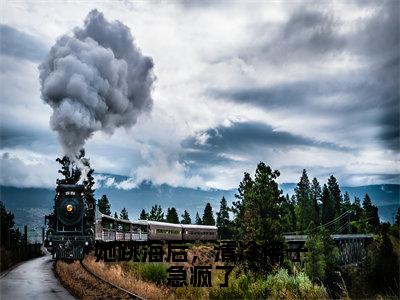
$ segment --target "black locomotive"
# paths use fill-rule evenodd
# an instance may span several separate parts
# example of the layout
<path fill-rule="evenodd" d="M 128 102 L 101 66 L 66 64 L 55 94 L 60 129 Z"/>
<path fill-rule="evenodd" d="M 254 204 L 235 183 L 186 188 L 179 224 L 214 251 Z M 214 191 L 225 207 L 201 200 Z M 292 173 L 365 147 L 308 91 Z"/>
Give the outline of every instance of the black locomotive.
<path fill-rule="evenodd" d="M 68 260 L 81 260 L 94 244 L 94 225 L 95 203 L 87 199 L 83 185 L 75 184 L 59 184 L 57 185 L 54 206 L 54 211 L 52 214 L 45 216 L 45 224 L 47 228 L 44 246 L 51 252 L 53 258 Z"/>

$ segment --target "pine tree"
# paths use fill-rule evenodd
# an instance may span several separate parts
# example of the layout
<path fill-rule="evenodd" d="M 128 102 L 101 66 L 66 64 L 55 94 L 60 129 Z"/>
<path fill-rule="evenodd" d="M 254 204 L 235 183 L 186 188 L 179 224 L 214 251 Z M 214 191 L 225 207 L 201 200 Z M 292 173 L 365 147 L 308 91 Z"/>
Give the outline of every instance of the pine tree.
<path fill-rule="evenodd" d="M 149 220 L 163 222 L 164 220 L 164 213 L 162 211 L 161 206 L 156 204 L 151 209 L 149 216 Z"/>
<path fill-rule="evenodd" d="M 343 196 L 343 212 L 350 210 L 351 210 L 351 206 L 350 197 L 347 191 L 346 191 Z"/>
<path fill-rule="evenodd" d="M 146 220 L 148 219 L 148 215 L 145 210 L 146 209 L 142 209 L 141 213 L 139 217 L 140 220 Z"/>
<path fill-rule="evenodd" d="M 321 197 L 322 203 L 322 224 L 325 224 L 329 222 L 335 218 L 335 204 L 330 192 L 326 184 L 324 184 L 322 191 L 322 199 Z"/>
<path fill-rule="evenodd" d="M 195 223 L 197 225 L 202 225 L 202 221 L 198 213 L 199 212 L 196 212 Z"/>
<path fill-rule="evenodd" d="M 311 212 L 312 214 L 311 219 L 314 223 L 316 226 L 320 225 L 321 220 L 320 211 L 320 204 L 318 203 L 322 202 L 321 197 L 322 199 L 322 194 L 321 187 L 317 179 L 317 178 L 314 177 L 312 181 L 311 190 L 312 209 Z"/>
<path fill-rule="evenodd" d="M 226 239 L 231 237 L 231 226 L 229 218 L 229 213 L 227 203 L 225 197 L 222 197 L 220 204 L 220 209 L 218 213 L 217 211 L 217 218 L 216 225 L 218 228 L 218 234 L 221 239 Z"/>
<path fill-rule="evenodd" d="M 400 227 L 400 206 L 397 210 L 397 211 L 395 219 L 395 224 Z"/>
<path fill-rule="evenodd" d="M 181 224 L 191 224 L 191 220 L 190 215 L 185 209 L 184 212 L 181 216 L 182 217 Z"/>
<path fill-rule="evenodd" d="M 236 238 L 242 239 L 246 242 L 251 241 L 261 241 L 259 242 L 282 240 L 282 205 L 286 199 L 282 196 L 282 192 L 278 187 L 276 180 L 280 175 L 279 171 L 273 170 L 262 162 L 260 162 L 257 167 L 254 182 L 248 173 L 245 173 L 244 177 L 238 188 L 238 192 L 235 196 L 239 201 L 233 203 L 232 211 L 234 212 L 236 218 L 234 223 Z"/>
<path fill-rule="evenodd" d="M 336 179 L 332 174 L 328 180 L 328 188 L 330 192 L 331 196 L 333 200 L 334 206 L 334 217 L 337 217 L 341 215 L 341 213 L 342 201 L 343 201 L 339 185 Z M 338 225 L 339 227 L 341 226 L 339 225 Z"/>
<path fill-rule="evenodd" d="M 118 219 L 118 215 L 116 211 L 114 214 L 114 218 L 117 219 Z"/>
<path fill-rule="evenodd" d="M 375 232 L 379 229 L 380 221 L 378 213 L 378 209 L 377 206 L 373 205 L 371 199 L 368 194 L 366 194 L 363 201 L 363 207 L 365 214 L 366 219 L 368 223 L 371 227 L 372 231 Z"/>
<path fill-rule="evenodd" d="M 61 170 L 58 171 L 58 173 L 62 174 L 64 177 L 64 179 L 58 179 L 56 180 L 57 184 L 66 184 L 69 182 L 71 175 L 70 168 L 71 162 L 69 158 L 70 157 L 65 156 L 62 158 L 57 158 L 56 161 L 61 164 Z"/>
<path fill-rule="evenodd" d="M 202 221 L 203 225 L 215 225 L 215 220 L 213 214 L 212 208 L 210 203 L 207 203 L 205 208 L 204 210 L 203 217 Z"/>
<path fill-rule="evenodd" d="M 300 214 L 298 219 L 299 223 L 298 227 L 301 232 L 307 229 L 311 220 L 311 213 L 312 209 L 311 196 L 310 184 L 306 170 L 304 169 L 300 180 L 295 189 L 295 193 L 299 207 L 299 212 Z"/>
<path fill-rule="evenodd" d="M 110 204 L 108 199 L 106 195 L 103 195 L 98 201 L 97 205 L 99 210 L 102 214 L 109 215 L 109 216 L 111 215 Z"/>
<path fill-rule="evenodd" d="M 326 265 L 324 253 L 324 245 L 322 240 L 317 232 L 312 231 L 308 236 L 305 243 L 305 247 L 308 251 L 304 259 L 304 269 L 306 273 L 314 283 L 320 283 L 325 279 Z"/>
<path fill-rule="evenodd" d="M 286 199 L 282 196 L 282 192 L 278 187 L 277 179 L 280 174 L 278 170 L 274 171 L 262 162 L 260 162 L 257 167 L 254 182 L 251 178 L 249 174 L 245 173 L 244 177 L 238 188 L 238 193 L 234 196 L 239 200 L 233 203 L 232 211 L 235 213 L 234 230 L 235 238 L 240 240 L 245 244 L 253 241 L 257 243 L 264 244 L 268 242 L 283 241 L 282 231 L 283 229 L 283 221 L 282 217 L 283 211 L 282 206 Z M 252 260 L 246 260 L 245 264 L 249 269 L 266 274 L 272 270 L 272 266 L 264 253 L 256 257 Z"/>
<path fill-rule="evenodd" d="M 246 223 L 245 217 L 245 213 L 248 209 L 248 202 L 250 202 L 253 197 L 253 190 L 254 182 L 251 177 L 249 173 L 245 172 L 244 175 L 243 180 L 239 183 L 238 194 L 235 194 L 235 198 L 239 200 L 232 202 L 233 205 L 230 210 L 234 213 L 235 217 L 233 221 L 233 233 L 237 239 L 241 239 L 246 236 L 246 231 L 251 230 Z"/>
<path fill-rule="evenodd" d="M 179 220 L 177 212 L 175 208 L 173 207 L 170 209 L 169 207 L 167 211 L 166 222 L 171 223 L 179 224 Z"/>
<path fill-rule="evenodd" d="M 96 204 L 96 201 L 94 195 L 95 191 L 94 187 L 95 183 L 95 180 L 93 176 L 94 170 L 95 169 L 91 168 L 89 159 L 85 158 L 85 153 L 84 149 L 81 149 L 80 153 L 79 158 L 87 172 L 86 177 L 83 181 L 84 189 L 84 194 L 87 205 L 88 208 L 87 213 L 88 222 L 94 222 L 95 216 L 95 212 L 94 208 Z"/>
<path fill-rule="evenodd" d="M 121 210 L 120 217 L 120 219 L 125 220 L 129 220 L 128 212 L 127 211 L 125 207 Z"/>
<path fill-rule="evenodd" d="M 365 214 L 362 207 L 361 208 L 361 203 L 359 198 L 355 196 L 354 201 L 351 205 L 351 209 L 353 213 L 352 216 L 352 220 L 350 228 L 350 232 L 353 233 L 364 233 L 368 232 L 368 227 L 369 227 L 366 220 Z"/>
<path fill-rule="evenodd" d="M 11 235 L 11 231 L 15 224 L 14 219 L 14 214 L 10 212 L 7 212 L 6 208 L 3 202 L 1 200 L 0 203 L 0 242 L 1 240 L 0 246 L 4 246 L 9 247 L 11 243 L 11 239 L 9 238 Z"/>

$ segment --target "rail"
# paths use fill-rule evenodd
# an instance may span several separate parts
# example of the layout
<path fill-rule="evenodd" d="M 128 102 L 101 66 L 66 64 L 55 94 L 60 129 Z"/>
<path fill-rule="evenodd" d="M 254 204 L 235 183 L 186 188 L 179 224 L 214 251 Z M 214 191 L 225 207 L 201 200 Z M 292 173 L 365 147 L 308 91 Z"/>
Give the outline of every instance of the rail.
<path fill-rule="evenodd" d="M 81 266 L 85 269 L 84 270 L 91 274 L 93 276 L 100 280 L 117 289 L 124 292 L 129 295 L 132 299 L 140 299 L 144 300 L 144 299 L 137 295 L 123 288 L 118 286 L 111 282 L 107 280 L 95 273 L 85 266 L 85 265 L 81 260 L 80 262 Z"/>

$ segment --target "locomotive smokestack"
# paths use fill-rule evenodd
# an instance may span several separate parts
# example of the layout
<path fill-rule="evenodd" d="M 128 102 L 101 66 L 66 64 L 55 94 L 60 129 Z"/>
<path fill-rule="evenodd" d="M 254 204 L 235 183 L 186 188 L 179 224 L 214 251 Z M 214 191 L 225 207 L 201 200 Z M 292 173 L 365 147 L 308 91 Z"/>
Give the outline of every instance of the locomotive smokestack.
<path fill-rule="evenodd" d="M 151 89 L 155 78 L 153 74 L 153 62 L 151 58 L 144 56 L 135 44 L 129 28 L 119 21 L 109 22 L 105 19 L 103 14 L 93 9 L 88 15 L 82 28 L 75 28 L 72 36 L 65 35 L 59 38 L 50 51 L 46 59 L 39 67 L 42 99 L 53 108 L 53 113 L 50 120 L 51 128 L 56 131 L 64 151 L 69 157 L 74 158 L 85 143 L 96 131 L 102 131 L 112 134 L 117 127 L 129 127 L 135 124 L 139 115 L 145 111 L 150 111 L 152 106 Z"/>

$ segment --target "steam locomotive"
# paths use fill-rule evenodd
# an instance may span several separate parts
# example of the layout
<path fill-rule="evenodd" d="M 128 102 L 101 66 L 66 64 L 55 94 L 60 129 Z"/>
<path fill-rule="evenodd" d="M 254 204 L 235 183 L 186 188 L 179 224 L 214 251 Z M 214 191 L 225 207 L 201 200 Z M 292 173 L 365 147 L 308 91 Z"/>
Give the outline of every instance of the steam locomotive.
<path fill-rule="evenodd" d="M 57 184 L 54 206 L 54 211 L 52 214 L 45 216 L 45 225 L 47 228 L 44 244 L 55 259 L 65 259 L 80 260 L 84 258 L 85 253 L 93 246 L 94 240 L 94 227 L 95 205 L 92 201 L 86 199 L 83 185 L 73 184 Z"/>
<path fill-rule="evenodd" d="M 199 241 L 211 241 L 218 239 L 218 232 L 217 227 L 213 226 L 180 224 L 175 224 L 142 220 L 132 221 L 119 219 L 106 215 L 102 214 L 96 209 L 96 205 L 91 197 L 86 197 L 83 185 L 71 184 L 57 184 L 56 193 L 53 213 L 45 217 L 45 224 L 47 228 L 45 240 L 45 246 L 55 259 L 70 260 L 82 260 L 87 252 L 88 253 L 96 241 L 123 241 L 174 240 Z"/>

